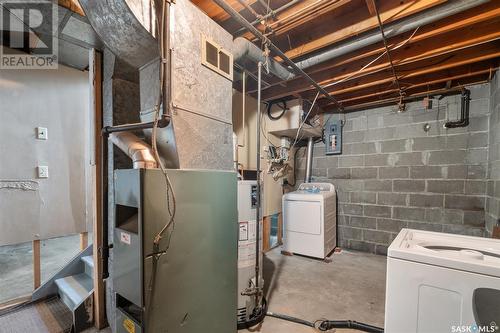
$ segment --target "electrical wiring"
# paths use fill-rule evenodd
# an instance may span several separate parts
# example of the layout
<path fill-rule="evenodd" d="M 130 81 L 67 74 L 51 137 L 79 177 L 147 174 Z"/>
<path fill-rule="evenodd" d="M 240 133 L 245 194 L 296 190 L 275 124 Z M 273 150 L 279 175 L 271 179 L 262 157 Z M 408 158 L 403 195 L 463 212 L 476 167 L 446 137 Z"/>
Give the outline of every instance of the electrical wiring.
<path fill-rule="evenodd" d="M 164 32 L 167 8 L 166 0 L 162 0 L 162 9 L 161 22 L 156 21 L 159 38 L 159 49 L 161 58 L 160 63 L 160 77 L 159 81 L 160 87 L 157 102 L 155 106 L 154 123 L 152 130 L 152 138 L 151 136 L 153 154 L 160 168 L 165 180 L 166 186 L 166 197 L 167 209 L 170 216 L 167 222 L 156 235 L 153 240 L 152 267 L 152 272 L 149 284 L 149 290 L 152 294 L 155 282 L 158 260 L 161 255 L 166 253 L 170 245 L 170 242 L 175 225 L 176 203 L 175 194 L 167 171 L 159 155 L 157 144 L 157 140 L 158 124 L 160 116 L 160 108 L 162 99 L 167 93 L 164 88 L 165 76 L 165 67 L 167 52 L 164 41 Z M 172 231 L 169 236 L 165 250 L 160 250 L 160 242 L 163 237 L 163 235 L 170 226 L 172 226 Z M 162 105 L 165 110 L 169 110 L 169 105 Z"/>
<path fill-rule="evenodd" d="M 293 149 L 295 146 L 298 140 L 298 137 L 302 128 L 305 123 L 315 104 L 320 93 L 318 91 L 313 101 L 309 110 L 305 116 L 304 117 L 300 125 L 299 126 L 295 139 L 290 149 Z"/>

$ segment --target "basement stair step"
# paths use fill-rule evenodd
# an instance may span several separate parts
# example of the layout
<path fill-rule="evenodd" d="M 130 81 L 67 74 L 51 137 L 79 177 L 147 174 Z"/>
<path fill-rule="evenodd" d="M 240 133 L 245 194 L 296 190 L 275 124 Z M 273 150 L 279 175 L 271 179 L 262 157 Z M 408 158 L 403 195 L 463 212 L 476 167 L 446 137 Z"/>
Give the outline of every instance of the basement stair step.
<path fill-rule="evenodd" d="M 54 280 L 58 288 L 58 293 L 62 300 L 68 307 L 73 312 L 83 301 L 89 297 L 93 290 L 93 278 L 85 273 L 81 273 L 79 274 L 70 276 Z"/>
<path fill-rule="evenodd" d="M 87 256 L 85 256 L 81 258 L 81 259 L 84 264 L 84 271 L 88 276 L 92 278 L 93 277 L 94 267 L 93 256 L 91 255 Z"/>

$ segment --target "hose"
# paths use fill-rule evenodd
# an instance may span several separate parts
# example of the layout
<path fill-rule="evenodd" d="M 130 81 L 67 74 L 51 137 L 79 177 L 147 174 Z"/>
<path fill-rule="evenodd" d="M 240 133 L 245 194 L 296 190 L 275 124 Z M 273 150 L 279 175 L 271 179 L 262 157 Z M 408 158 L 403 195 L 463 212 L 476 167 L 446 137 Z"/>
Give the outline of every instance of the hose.
<path fill-rule="evenodd" d="M 275 313 L 271 312 L 267 312 L 267 316 L 295 323 L 314 328 L 320 331 L 327 331 L 336 328 L 357 330 L 365 332 L 374 333 L 383 333 L 385 329 L 374 326 L 367 324 L 349 320 L 325 320 L 321 319 L 313 322 L 308 321 L 298 318 L 282 314 Z"/>
<path fill-rule="evenodd" d="M 267 114 L 269 119 L 275 121 L 281 119 L 286 112 L 288 110 L 286 101 L 284 100 L 281 101 L 282 105 L 282 106 L 279 105 L 280 102 L 272 101 L 270 101 L 267 105 Z M 282 112 L 279 115 L 275 116 L 274 117 L 271 113 L 272 106 L 275 104 L 279 106 L 282 108 Z"/>

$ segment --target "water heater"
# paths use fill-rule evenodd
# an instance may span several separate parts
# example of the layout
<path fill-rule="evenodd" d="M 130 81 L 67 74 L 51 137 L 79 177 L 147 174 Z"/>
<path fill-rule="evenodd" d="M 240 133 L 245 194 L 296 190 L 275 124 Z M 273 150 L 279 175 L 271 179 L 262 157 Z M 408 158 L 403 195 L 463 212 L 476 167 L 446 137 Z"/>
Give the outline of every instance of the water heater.
<path fill-rule="evenodd" d="M 239 228 L 238 245 L 238 296 L 237 319 L 239 328 L 243 328 L 246 323 L 251 322 L 255 320 L 257 307 L 255 295 L 248 295 L 248 291 L 252 289 L 255 285 L 256 279 L 255 273 L 256 245 L 257 238 L 256 227 L 257 181 L 253 180 L 240 180 L 238 183 L 238 224 Z M 259 276 L 259 285 L 263 286 L 262 271 L 262 250 L 259 254 L 260 269 Z M 260 221 L 261 225 L 260 230 L 261 230 L 259 238 L 260 242 L 260 248 L 262 248 L 262 221 Z"/>

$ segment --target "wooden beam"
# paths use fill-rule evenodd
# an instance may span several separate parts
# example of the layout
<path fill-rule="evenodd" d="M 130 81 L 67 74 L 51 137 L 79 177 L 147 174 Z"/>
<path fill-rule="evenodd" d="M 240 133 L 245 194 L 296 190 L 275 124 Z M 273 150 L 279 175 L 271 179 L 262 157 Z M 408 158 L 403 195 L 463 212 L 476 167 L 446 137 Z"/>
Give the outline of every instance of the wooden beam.
<path fill-rule="evenodd" d="M 476 50 L 472 48 L 456 51 L 449 59 L 443 60 L 438 60 L 436 65 L 432 65 L 432 62 L 428 62 L 424 65 L 414 61 L 397 64 L 399 79 L 403 82 L 408 79 L 420 76 L 426 74 L 444 70 L 474 63 L 495 58 L 500 56 L 500 44 L 493 43 L 483 50 Z M 374 86 L 387 84 L 392 82 L 393 78 L 387 70 L 383 71 L 378 71 L 370 75 L 353 80 L 343 85 L 330 87 L 325 89 L 333 95 L 351 92 Z M 421 60 L 427 60 L 431 58 L 425 58 Z M 408 66 L 413 63 L 412 67 Z"/>
<path fill-rule="evenodd" d="M 105 285 L 102 278 L 103 272 L 103 233 L 108 231 L 103 229 L 103 209 L 101 199 L 102 195 L 108 195 L 103 192 L 102 184 L 103 174 L 102 149 L 103 141 L 101 133 L 103 126 L 102 99 L 102 54 L 93 48 L 89 55 L 90 72 L 92 85 L 92 110 L 94 114 L 95 123 L 94 127 L 95 157 L 95 182 L 96 186 L 94 199 L 96 199 L 95 212 L 93 222 L 93 253 L 94 269 L 93 273 L 94 291 L 93 295 L 94 305 L 94 323 L 97 329 L 103 329 L 106 325 L 105 300 Z"/>
<path fill-rule="evenodd" d="M 481 44 L 485 44 L 495 40 L 500 39 L 500 17 L 494 20 L 480 23 L 476 25 L 447 33 L 438 39 L 431 39 L 424 43 L 417 43 L 406 46 L 393 52 L 393 61 L 396 66 L 400 66 L 425 60 L 454 52 L 458 50 L 464 50 Z M 327 71 L 321 72 L 311 76 L 322 85 L 327 86 L 343 80 L 350 81 L 357 80 L 358 83 L 361 77 L 382 71 L 390 68 L 390 63 L 381 59 L 362 71 L 361 70 L 365 63 L 347 61 L 343 62 Z M 264 90 L 262 95 L 264 100 L 268 100 L 282 97 L 290 95 L 294 93 L 300 93 L 311 89 L 311 87 L 301 79 L 295 79 L 287 83 L 285 87 L 279 86 L 275 86 Z M 476 50 L 480 52 L 483 47 L 480 47 L 468 52 L 473 57 Z M 339 89 L 338 84 L 335 88 Z"/>
<path fill-rule="evenodd" d="M 85 16 L 85 14 L 78 0 L 58 0 L 59 7 L 60 6 L 66 8 L 82 16 Z"/>
<path fill-rule="evenodd" d="M 375 5 L 374 0 L 365 0 L 366 4 L 366 5 L 371 16 L 375 16 L 376 14 L 376 9 Z"/>
<path fill-rule="evenodd" d="M 436 84 L 450 82 L 454 80 L 458 80 L 473 77 L 490 73 L 490 71 L 496 71 L 498 67 L 491 66 L 490 61 L 477 66 L 480 68 L 475 68 L 477 64 L 473 64 L 472 66 L 465 66 L 461 68 L 442 71 L 442 72 L 433 73 L 430 75 L 417 76 L 412 80 L 404 80 L 404 91 L 405 91 L 421 87 L 425 87 Z M 397 95 L 399 91 L 398 89 L 384 89 L 378 86 L 376 88 L 371 90 L 365 89 L 360 92 L 349 94 L 336 94 L 336 97 L 343 103 L 350 104 L 358 102 L 365 99 L 376 97 L 380 99 L 392 94 Z"/>
<path fill-rule="evenodd" d="M 457 90 L 461 89 L 463 85 L 471 85 L 480 84 L 488 82 L 487 76 L 483 76 L 455 84 L 455 85 L 450 88 L 443 86 L 438 88 L 426 89 L 422 89 L 419 91 L 412 92 L 405 97 L 405 102 L 408 102 L 417 99 L 423 98 L 427 96 L 444 94 L 452 92 L 453 90 Z M 357 103 L 353 105 L 346 105 L 344 111 L 345 112 L 350 112 L 384 106 L 399 103 L 399 95 L 398 97 L 383 99 L 376 99 L 362 103 Z M 336 109 L 331 109 L 325 108 L 324 111 L 327 112 L 335 110 Z"/>
<path fill-rule="evenodd" d="M 41 271 L 40 250 L 40 241 L 41 240 L 37 239 L 32 241 L 32 248 L 33 270 L 33 289 L 36 290 L 41 284 Z"/>
<path fill-rule="evenodd" d="M 84 232 L 80 233 L 80 251 L 84 250 L 88 245 L 88 232 Z"/>
<path fill-rule="evenodd" d="M 463 29 L 473 25 L 495 19 L 500 17 L 500 2 L 489 2 L 481 6 L 476 7 L 468 11 L 460 13 L 439 21 L 433 24 L 427 25 L 418 29 L 411 39 L 409 39 L 413 33 L 413 31 L 389 39 L 389 44 L 393 47 L 401 44 L 405 42 L 407 46 L 449 33 L 454 32 L 459 35 Z M 307 71 L 311 76 L 318 81 L 326 79 L 318 76 L 324 77 L 326 72 L 336 67 L 343 66 L 351 63 L 364 61 L 366 64 L 372 59 L 384 52 L 384 48 L 383 43 L 378 43 L 373 45 L 352 53 L 336 58 L 331 61 L 320 64 L 307 69 Z M 300 79 L 288 81 L 287 86 L 295 82 L 302 81 L 297 86 L 307 86 L 308 83 Z M 286 86 L 284 82 L 275 80 L 270 86 Z M 267 91 L 262 96 L 266 97 Z M 248 91 L 252 93 L 252 87 Z"/>
<path fill-rule="evenodd" d="M 378 27 L 378 22 L 376 17 L 369 17 L 356 23 L 314 39 L 312 41 L 304 43 L 284 53 L 290 58 L 293 58 L 307 54 L 338 42 L 360 34 L 360 33 L 375 29 Z M 445 2 L 445 0 L 413 0 L 396 7 L 384 11 L 382 7 L 380 14 L 382 21 L 386 24 L 406 17 Z"/>
<path fill-rule="evenodd" d="M 213 19 L 219 23 L 222 23 L 230 19 L 231 19 L 230 15 L 226 12 L 220 7 L 212 1 L 200 0 L 190 0 L 197 6 L 206 13 Z M 233 8 L 239 12 L 245 9 L 237 0 L 228 0 L 228 2 Z M 250 5 L 256 2 L 256 0 L 244 0 Z"/>

